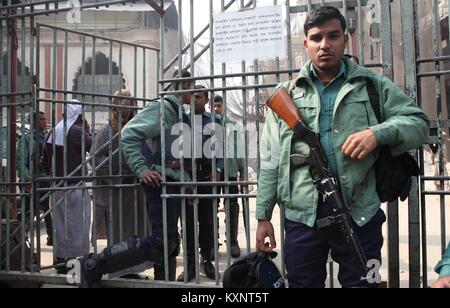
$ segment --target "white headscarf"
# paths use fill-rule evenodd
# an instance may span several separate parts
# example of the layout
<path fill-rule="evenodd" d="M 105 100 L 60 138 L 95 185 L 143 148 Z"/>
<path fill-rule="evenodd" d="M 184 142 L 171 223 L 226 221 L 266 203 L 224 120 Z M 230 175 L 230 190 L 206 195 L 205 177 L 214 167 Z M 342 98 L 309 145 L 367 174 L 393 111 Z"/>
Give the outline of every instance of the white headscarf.
<path fill-rule="evenodd" d="M 66 134 L 68 133 L 70 129 L 77 119 L 82 113 L 82 109 L 81 105 L 77 104 L 69 104 L 67 105 L 66 126 L 67 124 Z M 63 146 L 64 138 L 64 130 L 65 132 L 64 123 L 64 118 L 63 120 L 59 122 L 56 126 L 54 130 L 55 134 L 55 144 L 58 145 Z M 51 134 L 48 139 L 47 143 L 52 143 L 53 141 L 53 137 Z M 80 103 L 80 101 L 76 100 L 70 100 L 75 103 Z"/>

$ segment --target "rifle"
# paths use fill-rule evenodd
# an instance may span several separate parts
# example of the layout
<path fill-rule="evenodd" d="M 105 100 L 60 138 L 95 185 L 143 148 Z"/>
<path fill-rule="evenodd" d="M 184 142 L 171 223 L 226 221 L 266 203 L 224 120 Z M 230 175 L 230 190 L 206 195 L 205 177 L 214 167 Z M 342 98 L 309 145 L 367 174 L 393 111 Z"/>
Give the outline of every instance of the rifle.
<path fill-rule="evenodd" d="M 335 176 L 330 167 L 320 142 L 320 138 L 319 134 L 313 131 L 303 119 L 299 110 L 296 106 L 287 90 L 282 87 L 274 93 L 267 103 L 268 107 L 274 111 L 294 132 L 294 139 L 303 140 L 310 148 L 310 153 L 307 157 L 296 154 L 291 155 L 291 163 L 295 166 L 309 165 L 309 170 L 315 186 L 321 195 L 327 200 L 331 201 L 335 215 L 317 220 L 317 224 L 320 229 L 333 225 L 338 225 L 340 231 L 352 255 L 352 259 L 357 266 L 361 275 L 362 280 L 366 279 L 369 272 L 366 258 L 352 226 L 349 211 L 345 204 Z"/>

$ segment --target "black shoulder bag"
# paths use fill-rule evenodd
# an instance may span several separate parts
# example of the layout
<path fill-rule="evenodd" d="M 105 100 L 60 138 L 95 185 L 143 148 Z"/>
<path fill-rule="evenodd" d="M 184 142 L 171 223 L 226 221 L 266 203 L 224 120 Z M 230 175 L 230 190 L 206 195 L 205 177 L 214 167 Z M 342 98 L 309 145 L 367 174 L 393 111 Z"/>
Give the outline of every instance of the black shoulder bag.
<path fill-rule="evenodd" d="M 376 189 L 381 202 L 391 202 L 397 200 L 399 197 L 402 202 L 408 197 L 411 187 L 411 177 L 420 175 L 420 169 L 415 159 L 407 152 L 397 156 L 392 156 L 389 146 L 381 146 L 378 158 L 375 163 Z M 383 122 L 380 109 L 379 94 L 371 78 L 366 78 L 366 86 L 369 96 L 371 106 L 379 123 Z"/>

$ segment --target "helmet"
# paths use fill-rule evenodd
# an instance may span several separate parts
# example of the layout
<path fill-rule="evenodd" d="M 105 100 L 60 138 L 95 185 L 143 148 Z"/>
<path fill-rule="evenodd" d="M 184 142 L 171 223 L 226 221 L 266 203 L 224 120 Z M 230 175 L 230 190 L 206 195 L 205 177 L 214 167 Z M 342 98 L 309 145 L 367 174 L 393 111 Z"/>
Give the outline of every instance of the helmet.
<path fill-rule="evenodd" d="M 285 282 L 280 272 L 272 259 L 278 256 L 276 252 L 267 253 L 261 252 L 253 252 L 236 260 L 232 265 L 225 270 L 223 280 L 223 288 L 285 288 Z"/>

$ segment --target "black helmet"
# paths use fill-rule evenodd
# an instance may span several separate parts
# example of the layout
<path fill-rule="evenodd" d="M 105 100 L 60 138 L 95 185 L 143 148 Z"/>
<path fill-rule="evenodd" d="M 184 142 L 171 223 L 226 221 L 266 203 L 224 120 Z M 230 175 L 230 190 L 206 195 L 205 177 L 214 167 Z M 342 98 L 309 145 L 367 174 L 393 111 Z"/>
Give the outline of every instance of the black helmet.
<path fill-rule="evenodd" d="M 272 259 L 278 256 L 276 252 L 267 253 L 261 252 L 254 252 L 236 260 L 230 267 L 225 270 L 223 280 L 223 288 L 285 288 L 285 284 L 280 272 Z"/>

